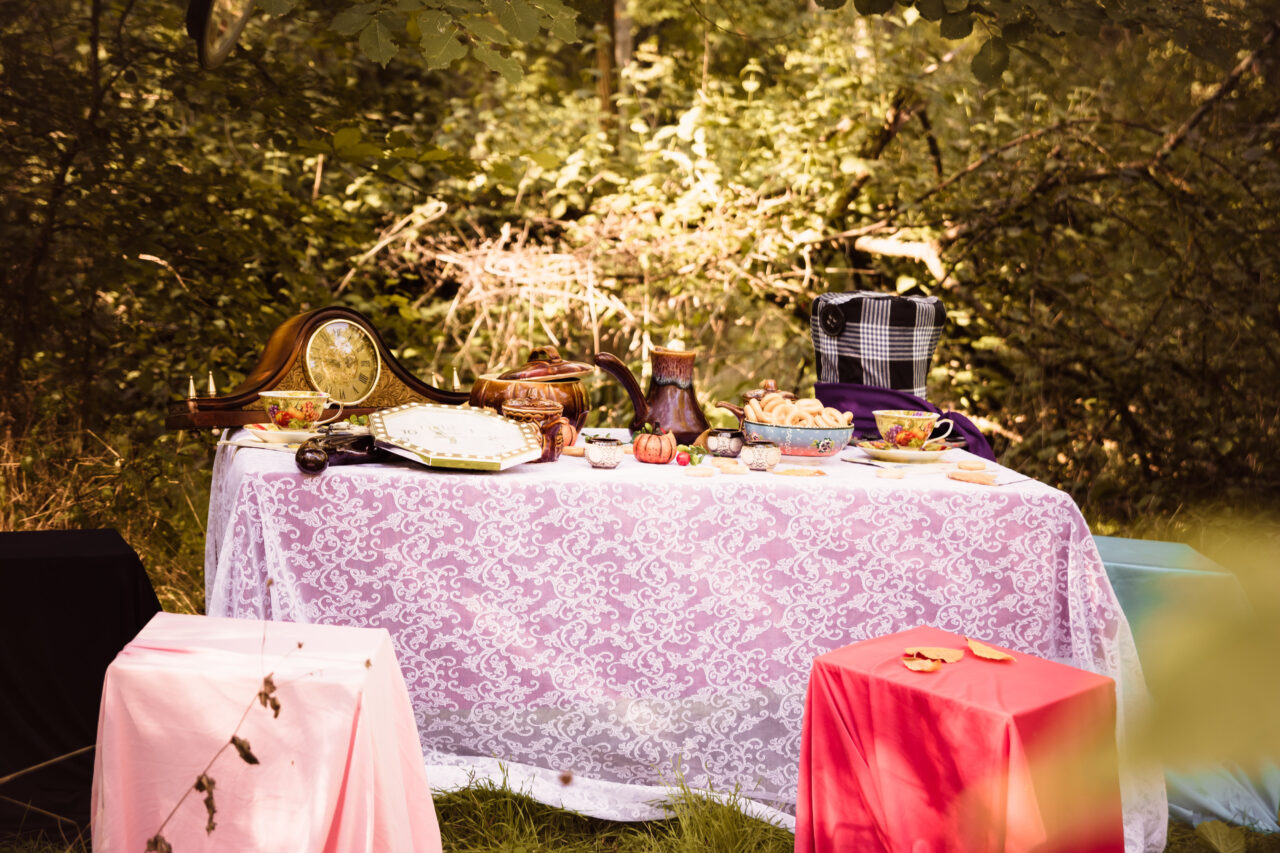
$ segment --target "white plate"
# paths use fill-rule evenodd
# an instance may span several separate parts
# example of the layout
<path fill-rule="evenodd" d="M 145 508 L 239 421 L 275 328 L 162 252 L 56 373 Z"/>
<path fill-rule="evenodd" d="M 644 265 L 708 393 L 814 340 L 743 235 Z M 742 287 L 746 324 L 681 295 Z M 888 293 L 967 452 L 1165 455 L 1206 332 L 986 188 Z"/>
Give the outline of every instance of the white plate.
<path fill-rule="evenodd" d="M 377 446 L 426 465 L 444 467 L 496 471 L 539 458 L 542 453 L 538 428 L 532 422 L 512 420 L 485 409 L 422 403 L 409 403 L 370 414 L 370 428 Z"/>
<path fill-rule="evenodd" d="M 257 440 L 268 443 L 277 444 L 299 444 L 320 434 L 319 432 L 303 430 L 283 430 L 268 424 L 250 424 L 246 426 L 246 431 Z"/>
<path fill-rule="evenodd" d="M 855 444 L 857 448 L 874 459 L 881 461 L 907 463 L 937 462 L 942 461 L 946 451 L 955 448 L 949 444 L 944 450 L 927 450 L 896 448 L 880 448 L 868 441 L 862 441 Z"/>

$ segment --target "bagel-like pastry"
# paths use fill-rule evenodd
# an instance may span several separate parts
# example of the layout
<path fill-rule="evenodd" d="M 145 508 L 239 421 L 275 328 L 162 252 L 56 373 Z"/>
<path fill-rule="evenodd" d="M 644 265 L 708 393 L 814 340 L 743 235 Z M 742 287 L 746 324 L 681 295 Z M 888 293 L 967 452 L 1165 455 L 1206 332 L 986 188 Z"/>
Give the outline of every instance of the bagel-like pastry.
<path fill-rule="evenodd" d="M 788 417 L 784 424 L 791 426 L 812 426 L 812 417 L 801 410 L 795 409 Z"/>
<path fill-rule="evenodd" d="M 816 415 L 822 411 L 824 407 L 819 400 L 812 398 L 809 398 L 796 401 L 796 407 L 809 414 Z"/>
<path fill-rule="evenodd" d="M 747 419 L 760 423 L 765 422 L 765 414 L 759 402 L 755 400 L 749 400 L 746 405 L 745 412 Z"/>

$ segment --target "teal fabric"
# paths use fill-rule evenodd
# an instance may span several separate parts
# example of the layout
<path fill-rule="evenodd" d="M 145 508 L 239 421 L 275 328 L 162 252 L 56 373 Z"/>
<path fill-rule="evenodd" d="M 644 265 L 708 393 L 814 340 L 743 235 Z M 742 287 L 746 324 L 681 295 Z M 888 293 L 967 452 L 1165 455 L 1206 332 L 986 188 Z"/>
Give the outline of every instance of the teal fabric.
<path fill-rule="evenodd" d="M 1189 601 L 1226 613 L 1248 613 L 1249 604 L 1236 576 L 1186 544 L 1147 540 L 1094 536 L 1109 579 L 1132 629 L 1140 660 L 1157 651 L 1148 644 L 1154 641 L 1146 629 L 1162 608 Z M 1166 773 L 1170 816 L 1194 825 L 1205 820 L 1218 819 L 1268 832 L 1280 831 L 1276 816 L 1280 809 L 1280 766 L 1267 762 L 1259 772 L 1251 775 L 1234 765 Z M 1259 709 L 1260 714 L 1272 713 L 1272 709 Z"/>

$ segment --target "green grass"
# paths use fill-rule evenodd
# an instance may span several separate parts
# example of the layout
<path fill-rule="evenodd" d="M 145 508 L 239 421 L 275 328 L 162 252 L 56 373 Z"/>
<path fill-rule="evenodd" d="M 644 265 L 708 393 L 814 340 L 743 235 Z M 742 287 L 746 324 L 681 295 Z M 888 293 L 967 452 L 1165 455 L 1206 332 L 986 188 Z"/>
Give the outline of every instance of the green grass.
<path fill-rule="evenodd" d="M 733 804 L 709 800 L 686 790 L 670 805 L 671 818 L 635 824 L 596 820 L 539 803 L 500 784 L 486 783 L 435 797 L 435 803 L 446 853 L 792 853 L 795 837 L 786 829 L 749 817 Z M 1217 849 L 1191 827 L 1171 821 L 1166 853 L 1229 853 L 1231 848 Z M 0 853 L 88 853 L 88 844 L 0 839 Z M 1280 836 L 1237 829 L 1244 846 L 1235 848 L 1235 853 L 1280 853 Z"/>

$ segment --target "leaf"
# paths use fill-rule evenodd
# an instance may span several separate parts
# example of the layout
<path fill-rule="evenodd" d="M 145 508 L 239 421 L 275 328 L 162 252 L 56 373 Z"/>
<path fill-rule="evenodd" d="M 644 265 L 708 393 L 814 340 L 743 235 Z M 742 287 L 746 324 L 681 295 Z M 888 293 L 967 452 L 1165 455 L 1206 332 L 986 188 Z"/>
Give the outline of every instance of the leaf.
<path fill-rule="evenodd" d="M 934 672 L 941 669 L 942 663 L 936 660 L 924 658 L 908 657 L 904 657 L 902 660 L 903 665 L 909 669 L 916 672 Z"/>
<path fill-rule="evenodd" d="M 532 5 L 549 17 L 557 21 L 567 21 L 572 24 L 577 18 L 577 12 L 572 8 L 559 0 L 532 0 Z"/>
<path fill-rule="evenodd" d="M 362 51 L 369 59 L 385 67 L 398 51 L 398 47 L 392 36 L 390 25 L 392 21 L 390 13 L 386 12 L 379 12 L 360 33 L 359 44 Z"/>
<path fill-rule="evenodd" d="M 1196 834 L 1203 838 L 1218 853 L 1246 853 L 1246 841 L 1243 832 L 1237 827 L 1233 827 L 1219 820 L 1209 820 L 1196 825 Z"/>
<path fill-rule="evenodd" d="M 967 645 L 972 653 L 978 657 L 993 661 L 1014 660 L 1014 656 L 994 648 L 971 638 L 966 638 Z"/>
<path fill-rule="evenodd" d="M 230 743 L 235 747 L 242 760 L 251 765 L 256 765 L 260 763 L 258 759 L 252 752 L 248 741 L 235 735 L 231 735 Z"/>
<path fill-rule="evenodd" d="M 334 135 L 333 140 L 333 147 L 335 151 L 341 151 L 352 147 L 360 142 L 362 138 L 362 133 L 358 128 L 348 127 L 339 129 Z"/>
<path fill-rule="evenodd" d="M 981 81 L 989 85 L 998 84 L 1003 73 L 1007 68 L 1009 63 L 1009 48 L 1001 38 L 990 38 L 982 46 L 974 57 L 971 63 L 971 68 L 976 77 Z"/>
<path fill-rule="evenodd" d="M 1015 42 L 1022 41 L 1030 37 L 1034 33 L 1035 29 L 1033 21 L 1029 18 L 1021 18 L 1001 25 L 1001 34 L 1006 42 Z"/>
<path fill-rule="evenodd" d="M 448 67 L 452 63 L 466 55 L 468 49 L 454 35 L 455 29 L 452 24 L 452 20 L 447 13 L 435 11 L 421 13 L 418 20 L 421 29 L 420 48 L 428 68 L 435 69 Z"/>
<path fill-rule="evenodd" d="M 435 147 L 431 147 L 420 152 L 417 158 L 418 162 L 428 162 L 452 159 L 453 153 L 446 149 Z"/>
<path fill-rule="evenodd" d="M 354 35 L 362 30 L 372 19 L 374 10 L 378 7 L 376 3 L 367 3 L 347 9 L 335 16 L 330 25 L 332 29 L 343 35 L 348 36 Z"/>
<path fill-rule="evenodd" d="M 941 20 L 945 13 L 945 8 L 943 0 L 917 0 L 916 8 L 922 18 L 928 21 L 937 22 Z"/>
<path fill-rule="evenodd" d="M 940 33 L 942 37 L 951 40 L 964 39 L 973 32 L 973 15 L 967 12 L 962 13 L 945 15 L 940 22 Z"/>
<path fill-rule="evenodd" d="M 529 154 L 529 157 L 540 167 L 546 170 L 551 170 L 556 168 L 562 164 L 561 158 L 553 152 L 545 150 L 537 150 Z"/>
<path fill-rule="evenodd" d="M 523 0 L 498 0 L 494 4 L 498 18 L 503 27 L 520 41 L 525 42 L 530 41 L 536 37 L 539 29 L 538 13 Z"/>
<path fill-rule="evenodd" d="M 962 649 L 942 647 L 908 647 L 905 651 L 905 655 L 951 663 L 958 662 L 965 656 Z"/>
<path fill-rule="evenodd" d="M 216 827 L 215 816 L 217 811 L 214 796 L 215 780 L 206 774 L 201 774 L 193 786 L 196 791 L 205 793 L 204 802 L 208 816 L 205 833 L 210 834 Z"/>
<path fill-rule="evenodd" d="M 881 15 L 891 11 L 894 5 L 894 0 L 854 0 L 855 9 L 862 15 Z"/>
<path fill-rule="evenodd" d="M 145 849 L 146 853 L 173 853 L 171 845 L 161 835 L 157 834 L 147 840 Z"/>
<path fill-rule="evenodd" d="M 563 42 L 570 43 L 577 41 L 579 37 L 577 28 L 576 17 L 559 17 L 554 19 L 549 30 L 551 35 Z"/>
<path fill-rule="evenodd" d="M 271 674 L 264 676 L 262 689 L 258 692 L 257 697 L 261 705 L 265 708 L 270 708 L 273 712 L 273 718 L 278 718 L 281 705 L 278 700 L 274 695 L 276 688 Z"/>
<path fill-rule="evenodd" d="M 490 41 L 505 45 L 509 43 L 507 34 L 488 20 L 478 16 L 466 16 L 459 19 L 459 23 L 469 31 L 483 40 Z"/>
<path fill-rule="evenodd" d="M 522 72 L 518 63 L 511 59 L 503 56 L 496 51 L 484 45 L 475 45 L 472 50 L 474 56 L 492 69 L 499 72 L 509 83 L 518 83 L 522 77 Z"/>

